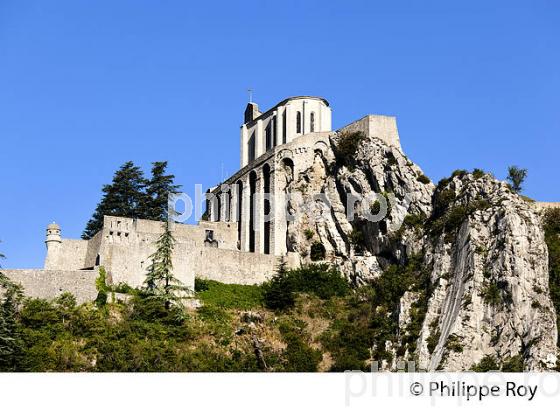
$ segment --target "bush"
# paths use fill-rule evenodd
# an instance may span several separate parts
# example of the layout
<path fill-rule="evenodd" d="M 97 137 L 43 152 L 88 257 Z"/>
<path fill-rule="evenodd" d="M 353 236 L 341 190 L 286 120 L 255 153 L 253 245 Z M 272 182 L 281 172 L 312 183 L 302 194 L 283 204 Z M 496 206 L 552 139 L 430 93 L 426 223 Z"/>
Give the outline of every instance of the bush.
<path fill-rule="evenodd" d="M 475 179 L 479 179 L 483 177 L 485 174 L 485 172 L 481 169 L 475 168 L 472 173 L 472 174 Z"/>
<path fill-rule="evenodd" d="M 298 269 L 288 270 L 281 269 L 271 280 L 263 284 L 264 296 L 265 305 L 271 309 L 280 310 L 286 309 L 292 307 L 295 301 L 295 293 L 299 292 L 313 294 L 322 299 L 328 299 L 334 296 L 343 296 L 349 293 L 350 288 L 346 280 L 337 269 L 332 268 L 325 264 L 308 265 Z"/>
<path fill-rule="evenodd" d="M 424 184 L 428 184 L 432 182 L 431 181 L 426 175 L 422 174 L 417 177 L 417 181 L 418 181 Z"/>
<path fill-rule="evenodd" d="M 305 323 L 300 322 L 295 324 L 291 323 L 282 323 L 279 328 L 283 338 L 287 345 L 283 355 L 285 361 L 284 370 L 290 372 L 316 372 L 319 364 L 322 358 L 322 352 L 309 346 L 309 338 L 305 333 Z"/>
<path fill-rule="evenodd" d="M 490 283 L 485 286 L 482 290 L 481 295 L 486 303 L 492 306 L 495 306 L 501 303 L 502 300 L 500 290 L 496 283 Z"/>
<path fill-rule="evenodd" d="M 308 240 L 312 239 L 314 235 L 314 231 L 310 229 L 306 229 L 304 232 L 304 234 L 307 240 Z"/>
<path fill-rule="evenodd" d="M 472 366 L 470 370 L 476 372 L 485 372 L 496 371 L 500 370 L 499 366 L 494 357 L 490 355 L 486 355 L 478 364 Z"/>
<path fill-rule="evenodd" d="M 502 372 L 523 372 L 524 368 L 524 361 L 522 355 L 517 355 L 513 357 L 512 357 L 508 360 L 504 362 L 502 368 Z"/>
<path fill-rule="evenodd" d="M 358 149 L 363 140 L 366 138 L 365 134 L 362 132 L 343 133 L 338 143 L 335 148 L 335 154 L 339 163 L 344 166 L 348 167 L 350 170 L 354 170 L 355 166 L 355 157 Z"/>
<path fill-rule="evenodd" d="M 316 242 L 311 245 L 310 253 L 310 257 L 312 261 L 317 261 L 324 260 L 326 255 L 326 250 L 323 244 L 319 242 Z"/>
<path fill-rule="evenodd" d="M 548 248 L 549 258 L 549 285 L 551 298 L 554 305 L 557 316 L 557 323 L 560 328 L 560 209 L 550 209 L 545 212 L 544 219 L 545 240 Z M 560 347 L 560 338 L 558 344 Z"/>

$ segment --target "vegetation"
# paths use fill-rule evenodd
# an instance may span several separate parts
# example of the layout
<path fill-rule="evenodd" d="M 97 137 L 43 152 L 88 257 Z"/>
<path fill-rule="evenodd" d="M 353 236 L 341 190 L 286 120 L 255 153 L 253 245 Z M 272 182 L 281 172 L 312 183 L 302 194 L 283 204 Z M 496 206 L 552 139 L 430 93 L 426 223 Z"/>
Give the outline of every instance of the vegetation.
<path fill-rule="evenodd" d="M 340 165 L 345 166 L 352 171 L 355 169 L 355 157 L 358 149 L 363 140 L 367 137 L 363 132 L 352 132 L 343 134 L 335 148 L 335 154 Z"/>
<path fill-rule="evenodd" d="M 178 303 L 182 297 L 188 290 L 172 273 L 173 268 L 172 257 L 175 240 L 171 232 L 170 228 L 174 222 L 168 221 L 165 225 L 164 231 L 157 241 L 155 253 L 150 256 L 151 261 L 145 281 L 145 289 L 148 296 L 163 301 L 167 310 L 174 303 Z"/>
<path fill-rule="evenodd" d="M 152 175 L 151 179 L 146 179 L 142 170 L 131 161 L 122 165 L 120 169 L 115 173 L 111 184 L 104 185 L 102 189 L 103 197 L 97 206 L 82 235 L 82 239 L 90 239 L 103 227 L 103 215 L 159 220 L 163 221 L 167 219 L 167 202 L 169 193 L 177 192 L 180 186 L 174 184 L 174 175 L 165 175 L 167 162 L 153 162 L 152 167 Z"/>
<path fill-rule="evenodd" d="M 482 178 L 485 174 L 484 170 L 476 168 L 475 168 L 472 173 L 472 174 L 475 179 L 478 179 Z"/>
<path fill-rule="evenodd" d="M 282 266 L 272 280 L 263 285 L 265 306 L 274 310 L 284 310 L 293 307 L 296 299 L 296 293 L 306 293 L 315 295 L 322 299 L 328 299 L 335 296 L 343 296 L 349 293 L 350 289 L 348 283 L 339 271 L 324 264 L 318 265 L 310 265 L 297 269 L 291 270 L 287 270 Z"/>
<path fill-rule="evenodd" d="M 477 364 L 472 367 L 470 371 L 479 372 L 483 372 L 498 371 L 501 369 L 500 368 L 494 357 L 490 355 L 487 355 Z"/>
<path fill-rule="evenodd" d="M 429 184 L 431 181 L 426 175 L 422 174 L 417 177 L 417 181 L 418 181 L 424 184 Z"/>
<path fill-rule="evenodd" d="M 324 246 L 321 242 L 314 242 L 311 246 L 310 253 L 310 257 L 312 261 L 320 261 L 325 259 L 326 254 L 326 250 Z"/>
<path fill-rule="evenodd" d="M 528 173 L 527 169 L 520 168 L 514 165 L 508 168 L 508 174 L 507 179 L 509 182 L 511 187 L 514 192 L 519 193 L 522 191 L 522 185 L 526 178 Z"/>
<path fill-rule="evenodd" d="M 264 301 L 262 287 L 255 285 L 224 284 L 218 281 L 199 279 L 195 279 L 195 290 L 197 298 L 206 306 L 212 306 L 221 308 L 247 310 L 262 307 Z"/>

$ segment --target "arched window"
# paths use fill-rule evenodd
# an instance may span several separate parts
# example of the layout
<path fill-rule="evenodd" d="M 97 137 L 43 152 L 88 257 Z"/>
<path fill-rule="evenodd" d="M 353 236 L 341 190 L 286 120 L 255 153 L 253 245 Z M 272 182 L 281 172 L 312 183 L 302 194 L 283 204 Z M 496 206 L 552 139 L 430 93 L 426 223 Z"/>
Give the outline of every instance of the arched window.
<path fill-rule="evenodd" d="M 313 112 L 311 112 L 310 117 L 310 132 L 314 132 L 315 130 L 315 113 Z"/>
<path fill-rule="evenodd" d="M 296 117 L 296 133 L 301 133 L 302 127 L 302 118 L 301 113 L 302 112 L 298 111 Z"/>

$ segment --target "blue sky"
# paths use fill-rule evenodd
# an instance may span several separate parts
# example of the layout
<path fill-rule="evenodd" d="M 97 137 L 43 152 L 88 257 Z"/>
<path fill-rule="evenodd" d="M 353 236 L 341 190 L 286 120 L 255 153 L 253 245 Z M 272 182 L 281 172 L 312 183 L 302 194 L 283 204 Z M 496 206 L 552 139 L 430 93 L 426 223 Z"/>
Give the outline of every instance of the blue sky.
<path fill-rule="evenodd" d="M 530 169 L 525 194 L 542 201 L 560 201 L 558 154 L 560 150 L 560 4 L 555 1 L 333 1 L 230 1 L 196 2 L 174 1 L 36 1 L 0 0 L 0 252 L 8 256 L 1 265 L 12 268 L 41 267 L 45 253 L 44 234 L 47 223 L 54 220 L 61 225 L 64 237 L 79 237 L 100 196 L 100 188 L 123 162 L 131 160 L 147 169 L 151 161 L 169 160 L 171 170 L 189 193 L 196 182 L 208 187 L 221 180 L 222 166 L 228 174 L 239 168 L 239 130 L 249 88 L 254 89 L 254 99 L 264 109 L 291 95 L 323 95 L 333 107 L 333 126 L 337 128 L 368 113 L 396 115 L 404 151 L 436 182 L 456 169 L 480 167 L 504 179 L 508 165 L 515 164 Z"/>

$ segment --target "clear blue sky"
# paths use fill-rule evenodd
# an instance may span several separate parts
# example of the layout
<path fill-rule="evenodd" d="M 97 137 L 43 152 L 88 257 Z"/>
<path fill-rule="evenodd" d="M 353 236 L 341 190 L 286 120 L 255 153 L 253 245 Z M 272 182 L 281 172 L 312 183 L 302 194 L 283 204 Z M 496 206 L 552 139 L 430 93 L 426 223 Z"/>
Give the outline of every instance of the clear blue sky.
<path fill-rule="evenodd" d="M 41 267 L 45 253 L 44 234 L 47 223 L 54 220 L 62 226 L 64 236 L 78 238 L 100 197 L 100 188 L 121 164 L 130 159 L 147 169 L 151 161 L 168 160 L 177 180 L 191 193 L 196 182 L 208 187 L 220 180 L 222 164 L 228 174 L 239 168 L 239 130 L 249 87 L 255 89 L 254 98 L 264 110 L 285 97 L 295 95 L 320 95 L 331 101 L 334 128 L 370 113 L 396 115 L 404 151 L 435 181 L 457 169 L 481 167 L 504 179 L 508 165 L 515 164 L 530 169 L 525 193 L 538 200 L 560 201 L 558 156 L 560 149 L 560 7 L 558 1 L 332 1 L 202 1 L 36 1 L 0 0 L 0 241 L 0 252 L 7 255 L 3 267 Z"/>

